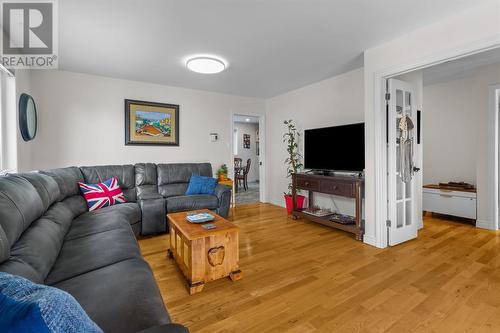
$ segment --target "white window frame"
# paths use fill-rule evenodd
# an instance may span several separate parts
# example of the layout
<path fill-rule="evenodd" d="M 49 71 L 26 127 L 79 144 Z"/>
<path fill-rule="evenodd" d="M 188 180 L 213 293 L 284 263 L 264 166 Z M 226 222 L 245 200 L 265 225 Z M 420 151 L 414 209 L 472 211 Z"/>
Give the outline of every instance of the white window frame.
<path fill-rule="evenodd" d="M 233 155 L 236 156 L 238 155 L 239 140 L 238 135 L 238 129 L 236 128 L 234 128 L 233 133 Z"/>
<path fill-rule="evenodd" d="M 17 139 L 18 121 L 16 99 L 16 85 L 15 78 L 12 72 L 11 72 L 1 65 L 0 66 L 0 174 L 4 174 L 10 172 L 17 172 L 18 166 L 18 137 Z"/>

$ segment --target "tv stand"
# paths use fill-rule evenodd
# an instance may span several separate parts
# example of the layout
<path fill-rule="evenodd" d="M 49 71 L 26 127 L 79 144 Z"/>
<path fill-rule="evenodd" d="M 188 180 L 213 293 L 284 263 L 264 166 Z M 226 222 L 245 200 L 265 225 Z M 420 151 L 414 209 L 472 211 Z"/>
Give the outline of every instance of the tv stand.
<path fill-rule="evenodd" d="M 303 173 L 304 174 L 316 175 L 325 176 L 344 176 L 348 177 L 349 176 L 354 177 L 363 178 L 363 172 L 351 172 L 343 171 L 345 172 L 340 171 L 324 170 L 310 170 Z"/>
<path fill-rule="evenodd" d="M 307 172 L 307 174 L 318 175 L 328 176 L 333 175 L 333 171 L 323 170 L 311 170 Z"/>
<path fill-rule="evenodd" d="M 327 175 L 322 175 L 307 173 L 296 173 L 292 175 L 292 198 L 293 203 L 292 218 L 296 219 L 300 217 L 327 226 L 349 232 L 354 234 L 356 240 L 362 240 L 364 232 L 364 224 L 362 220 L 362 203 L 364 188 L 364 178 L 360 177 Z M 316 216 L 297 209 L 296 204 L 296 195 L 298 190 L 307 190 L 309 207 L 314 207 L 314 192 L 336 195 L 355 199 L 356 206 L 353 224 L 345 224 L 345 221 L 337 220 L 335 214 L 324 216 Z"/>

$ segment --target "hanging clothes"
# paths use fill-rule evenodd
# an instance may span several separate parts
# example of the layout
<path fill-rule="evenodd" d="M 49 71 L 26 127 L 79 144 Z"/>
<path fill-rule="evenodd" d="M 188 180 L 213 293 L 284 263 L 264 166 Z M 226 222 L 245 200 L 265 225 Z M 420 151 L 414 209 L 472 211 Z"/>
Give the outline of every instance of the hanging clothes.
<path fill-rule="evenodd" d="M 399 137 L 400 149 L 400 156 L 399 160 L 400 164 L 400 177 L 402 181 L 406 183 L 410 182 L 412 178 L 414 173 L 413 154 L 413 132 L 414 126 L 413 122 L 409 116 L 406 115 L 398 120 Z"/>

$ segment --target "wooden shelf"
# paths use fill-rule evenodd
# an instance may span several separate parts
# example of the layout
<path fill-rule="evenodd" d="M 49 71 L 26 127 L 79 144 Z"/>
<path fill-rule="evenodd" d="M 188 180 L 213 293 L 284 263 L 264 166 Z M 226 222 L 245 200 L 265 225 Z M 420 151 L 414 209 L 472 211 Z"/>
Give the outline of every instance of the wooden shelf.
<path fill-rule="evenodd" d="M 330 220 L 331 215 L 324 216 L 320 217 L 309 214 L 299 210 L 296 210 L 292 212 L 295 215 L 320 224 L 330 227 L 338 229 L 355 234 L 356 232 L 356 225 L 354 224 L 344 224 L 340 223 Z"/>

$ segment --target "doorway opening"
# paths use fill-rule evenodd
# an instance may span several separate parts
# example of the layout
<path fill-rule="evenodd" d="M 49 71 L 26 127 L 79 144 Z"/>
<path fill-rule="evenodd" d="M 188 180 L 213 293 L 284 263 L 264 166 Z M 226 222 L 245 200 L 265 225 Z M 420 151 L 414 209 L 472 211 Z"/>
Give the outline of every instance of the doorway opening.
<path fill-rule="evenodd" d="M 233 117 L 233 140 L 232 144 L 233 150 L 233 159 L 232 172 L 234 176 L 235 205 L 248 204 L 257 203 L 261 201 L 261 191 L 262 184 L 261 179 L 263 175 L 261 165 L 262 146 L 261 141 L 260 120 L 260 116 L 236 114 Z"/>
<path fill-rule="evenodd" d="M 498 139 L 498 123 L 500 80 L 500 48 L 487 51 L 387 78 L 386 104 L 387 162 L 387 245 L 395 245 L 417 237 L 419 229 L 424 228 L 426 219 L 430 218 L 474 224 L 478 228 L 498 229 L 499 148 Z M 407 137 L 410 141 L 406 149 L 402 144 Z"/>

